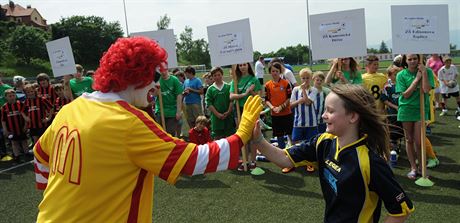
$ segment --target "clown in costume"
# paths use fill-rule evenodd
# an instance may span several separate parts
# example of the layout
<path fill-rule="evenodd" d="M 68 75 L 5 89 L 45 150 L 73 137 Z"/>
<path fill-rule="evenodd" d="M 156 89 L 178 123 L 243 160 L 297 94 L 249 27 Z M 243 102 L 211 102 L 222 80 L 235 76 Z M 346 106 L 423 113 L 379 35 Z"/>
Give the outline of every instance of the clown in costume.
<path fill-rule="evenodd" d="M 119 38 L 102 57 L 99 68 L 96 72 L 93 86 L 96 92 L 86 93 L 61 109 L 51 125 L 41 137 L 34 147 L 36 180 L 38 189 L 44 189 L 44 195 L 39 207 L 37 222 L 152 222 L 153 179 L 155 175 L 171 184 L 175 183 L 180 174 L 195 175 L 235 168 L 238 163 L 239 150 L 251 137 L 251 133 L 262 107 L 260 96 L 250 97 L 246 103 L 239 128 L 235 134 L 224 139 L 201 145 L 185 142 L 169 135 L 146 113 L 139 109 L 148 105 L 147 94 L 154 86 L 154 73 L 158 69 L 162 72 L 166 72 L 167 53 L 154 41 L 143 37 Z"/>

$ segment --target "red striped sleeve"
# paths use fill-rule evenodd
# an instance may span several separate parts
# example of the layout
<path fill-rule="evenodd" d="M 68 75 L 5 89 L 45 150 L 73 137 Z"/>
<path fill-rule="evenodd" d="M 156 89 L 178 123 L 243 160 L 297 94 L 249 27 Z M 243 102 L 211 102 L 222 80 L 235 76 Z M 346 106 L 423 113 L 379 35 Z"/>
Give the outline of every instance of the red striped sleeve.
<path fill-rule="evenodd" d="M 178 161 L 188 144 L 189 143 L 187 143 L 183 141 L 177 140 L 176 145 L 169 155 L 162 167 L 159 176 L 162 179 L 167 180 L 169 176 L 177 161 Z"/>
<path fill-rule="evenodd" d="M 235 169 L 238 165 L 239 156 L 241 147 L 245 146 L 244 145 L 242 141 L 238 135 L 234 134 L 226 138 L 230 145 L 230 154 L 229 169 Z"/>
<path fill-rule="evenodd" d="M 209 150 L 209 159 L 208 164 L 206 167 L 205 173 L 214 172 L 216 172 L 218 164 L 219 164 L 220 153 L 220 149 L 216 142 L 214 141 L 209 143 L 208 142 Z"/>
<path fill-rule="evenodd" d="M 34 154 L 39 156 L 39 158 L 40 158 L 48 163 L 49 163 L 49 158 L 48 154 L 46 154 L 43 150 L 41 146 L 40 141 L 37 141 L 36 145 L 35 146 L 35 151 L 36 153 Z"/>
<path fill-rule="evenodd" d="M 189 158 L 183 168 L 181 172 L 182 173 L 190 176 L 193 175 L 193 174 L 197 160 L 198 154 L 198 150 L 196 145 L 192 152 Z"/>

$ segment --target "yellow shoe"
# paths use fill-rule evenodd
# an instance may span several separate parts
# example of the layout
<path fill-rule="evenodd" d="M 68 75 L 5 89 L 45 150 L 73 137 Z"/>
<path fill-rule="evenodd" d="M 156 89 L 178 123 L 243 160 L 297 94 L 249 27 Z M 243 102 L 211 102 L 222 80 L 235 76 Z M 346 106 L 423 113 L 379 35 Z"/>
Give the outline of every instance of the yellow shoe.
<path fill-rule="evenodd" d="M 9 161 L 14 160 L 12 159 L 14 158 L 9 155 L 5 155 L 5 156 L 1 158 L 1 161 Z"/>

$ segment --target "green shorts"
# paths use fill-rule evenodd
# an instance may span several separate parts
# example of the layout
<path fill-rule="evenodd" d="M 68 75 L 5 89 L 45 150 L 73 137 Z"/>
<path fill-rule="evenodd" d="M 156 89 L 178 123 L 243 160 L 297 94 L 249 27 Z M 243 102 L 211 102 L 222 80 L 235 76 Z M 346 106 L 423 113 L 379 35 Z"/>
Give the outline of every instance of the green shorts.
<path fill-rule="evenodd" d="M 420 108 L 414 107 L 401 106 L 398 108 L 397 121 L 404 122 L 413 122 L 420 121 Z M 426 106 L 425 109 L 425 120 L 429 120 L 430 115 L 430 111 L 429 106 Z"/>

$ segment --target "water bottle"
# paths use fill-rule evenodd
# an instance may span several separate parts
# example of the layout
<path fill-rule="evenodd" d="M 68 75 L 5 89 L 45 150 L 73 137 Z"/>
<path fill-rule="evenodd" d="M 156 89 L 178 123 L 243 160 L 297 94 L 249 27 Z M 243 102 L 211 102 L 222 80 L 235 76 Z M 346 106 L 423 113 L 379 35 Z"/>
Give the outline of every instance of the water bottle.
<path fill-rule="evenodd" d="M 394 150 L 393 149 L 390 153 L 390 165 L 391 167 L 395 167 L 396 166 L 398 157 L 397 156 L 397 152 Z"/>
<path fill-rule="evenodd" d="M 267 162 L 268 160 L 265 156 L 261 155 L 257 155 L 256 158 L 257 161 L 262 161 Z"/>

